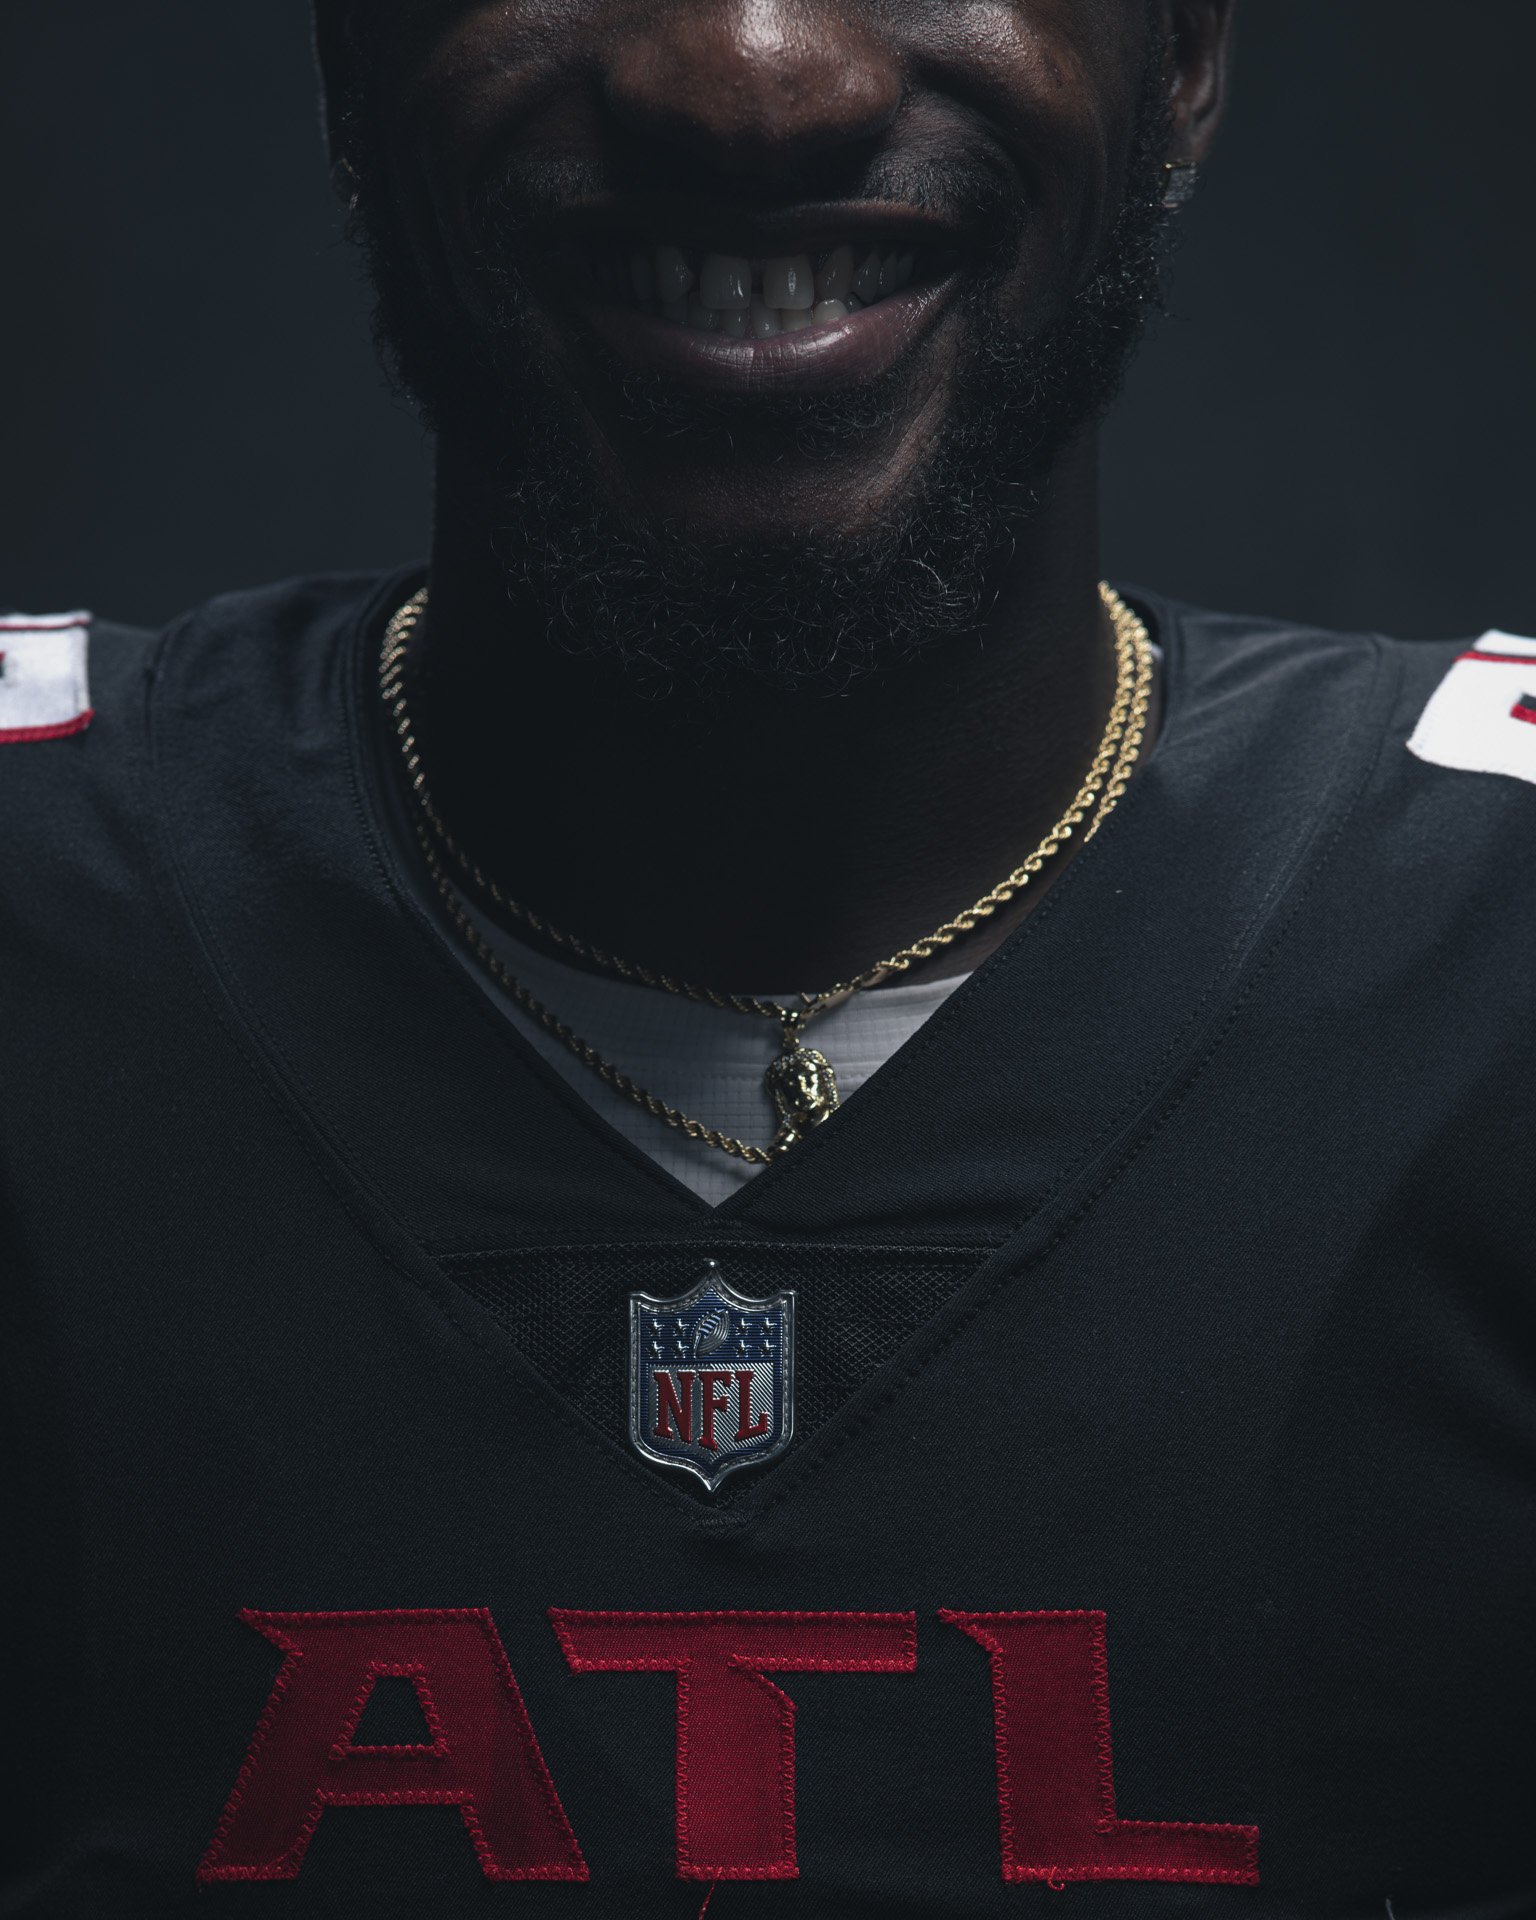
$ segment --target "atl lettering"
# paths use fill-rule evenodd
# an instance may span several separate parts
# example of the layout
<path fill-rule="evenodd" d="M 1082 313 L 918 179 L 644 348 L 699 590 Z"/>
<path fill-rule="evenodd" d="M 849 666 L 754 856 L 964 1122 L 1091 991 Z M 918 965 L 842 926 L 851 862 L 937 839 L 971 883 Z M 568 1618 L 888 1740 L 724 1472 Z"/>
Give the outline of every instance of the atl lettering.
<path fill-rule="evenodd" d="M 485 1609 L 240 1614 L 286 1657 L 198 1876 L 202 1882 L 291 1880 L 327 1807 L 429 1805 L 456 1806 L 486 1877 L 494 1881 L 585 1881 L 589 1872 L 547 1767 L 494 1622 Z M 808 1672 L 901 1677 L 917 1670 L 915 1613 L 734 1611 L 628 1612 L 550 1609 L 550 1620 L 572 1674 L 647 1671 L 676 1674 L 676 1873 L 681 1880 L 795 1879 L 795 1705 L 769 1676 Z M 968 1613 L 941 1609 L 939 1619 L 979 1644 L 990 1665 L 1003 1878 L 1008 1882 L 1134 1880 L 1258 1884 L 1256 1826 L 1122 1819 L 1114 1807 L 1105 1616 L 1095 1611 Z M 376 1682 L 386 1675 L 411 1681 L 431 1740 L 387 1747 L 353 1739 Z M 706 1423 L 730 1407 L 731 1373 L 698 1373 L 696 1385 L 678 1378 L 676 1417 Z M 739 1382 L 734 1416 L 745 1423 L 748 1406 Z"/>

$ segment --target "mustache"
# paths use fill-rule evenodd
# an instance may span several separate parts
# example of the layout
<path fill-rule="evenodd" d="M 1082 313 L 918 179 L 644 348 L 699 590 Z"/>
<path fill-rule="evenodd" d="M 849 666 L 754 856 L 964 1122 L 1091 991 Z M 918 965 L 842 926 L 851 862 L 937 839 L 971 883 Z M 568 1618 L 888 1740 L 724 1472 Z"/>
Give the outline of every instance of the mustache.
<path fill-rule="evenodd" d="M 919 213 L 951 227 L 981 253 L 1002 253 L 1028 216 L 1031 198 L 1018 172 L 1004 154 L 984 149 L 944 156 L 887 151 L 870 157 L 851 173 L 845 167 L 833 178 L 803 178 L 770 194 L 760 186 L 711 172 L 701 164 L 692 165 L 684 182 L 668 181 L 669 198 L 685 201 L 690 189 L 713 205 L 733 203 L 755 213 L 787 211 L 814 203 L 820 209 L 842 200 Z M 484 175 L 468 197 L 467 223 L 477 245 L 503 269 L 540 234 L 577 208 L 611 200 L 621 205 L 626 194 L 646 191 L 650 183 L 633 169 L 619 177 L 605 160 L 513 153 Z"/>

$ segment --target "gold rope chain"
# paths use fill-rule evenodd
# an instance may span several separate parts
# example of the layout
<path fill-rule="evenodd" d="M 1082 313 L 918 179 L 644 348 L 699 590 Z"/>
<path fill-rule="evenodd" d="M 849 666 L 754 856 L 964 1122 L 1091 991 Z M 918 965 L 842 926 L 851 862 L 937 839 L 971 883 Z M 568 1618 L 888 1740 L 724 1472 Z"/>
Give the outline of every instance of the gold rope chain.
<path fill-rule="evenodd" d="M 781 1021 L 786 1052 L 818 1062 L 830 1084 L 830 1099 L 813 1121 L 836 1105 L 835 1077 L 823 1058 L 800 1048 L 799 1031 L 817 1015 L 941 952 L 1012 900 L 1088 819 L 1084 842 L 1091 840 L 1126 790 L 1144 741 L 1154 675 L 1154 656 L 1147 627 L 1106 582 L 1098 589 L 1114 628 L 1117 683 L 1106 726 L 1089 770 L 1069 807 L 1031 854 L 990 892 L 935 930 L 850 979 L 817 993 L 801 993 L 802 1007 L 693 984 L 613 954 L 580 936 L 561 930 L 504 891 L 453 838 L 433 803 L 404 687 L 410 642 L 428 607 L 425 587 L 396 612 L 386 628 L 379 661 L 379 690 L 397 735 L 415 808 L 414 826 L 429 873 L 452 924 L 470 952 L 518 1006 L 616 1091 L 686 1137 L 752 1164 L 769 1165 L 805 1135 L 784 1125 L 771 1146 L 752 1144 L 694 1120 L 622 1072 L 548 1008 L 510 971 L 474 924 L 438 854 L 440 848 L 477 893 L 555 946 L 620 978 L 733 1012 Z"/>

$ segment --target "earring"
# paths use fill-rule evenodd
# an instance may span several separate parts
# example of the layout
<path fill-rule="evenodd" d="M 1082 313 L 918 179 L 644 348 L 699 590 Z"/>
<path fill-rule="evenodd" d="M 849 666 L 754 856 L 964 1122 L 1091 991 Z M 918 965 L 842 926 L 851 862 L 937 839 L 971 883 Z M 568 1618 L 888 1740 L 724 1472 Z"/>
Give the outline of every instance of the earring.
<path fill-rule="evenodd" d="M 1164 211 L 1179 212 L 1192 200 L 1198 184 L 1199 168 L 1195 163 L 1171 161 L 1164 164 L 1165 182 L 1161 204 Z"/>
<path fill-rule="evenodd" d="M 346 158 L 338 158 L 333 164 L 331 170 L 331 184 L 337 199 L 343 203 L 348 214 L 356 212 L 362 185 L 361 177 Z"/>

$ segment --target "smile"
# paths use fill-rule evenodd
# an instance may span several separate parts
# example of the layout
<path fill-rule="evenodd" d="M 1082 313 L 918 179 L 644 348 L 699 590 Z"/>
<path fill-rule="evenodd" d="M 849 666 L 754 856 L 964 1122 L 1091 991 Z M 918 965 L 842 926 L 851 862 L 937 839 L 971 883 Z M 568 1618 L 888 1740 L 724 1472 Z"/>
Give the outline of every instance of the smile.
<path fill-rule="evenodd" d="M 761 395 L 778 390 L 815 391 L 871 379 L 894 365 L 945 306 L 958 260 L 953 245 L 922 244 L 924 235 L 861 233 L 853 226 L 845 238 L 823 233 L 820 243 L 749 252 L 665 242 L 648 244 L 599 238 L 560 248 L 550 289 L 613 356 L 689 385 Z"/>

